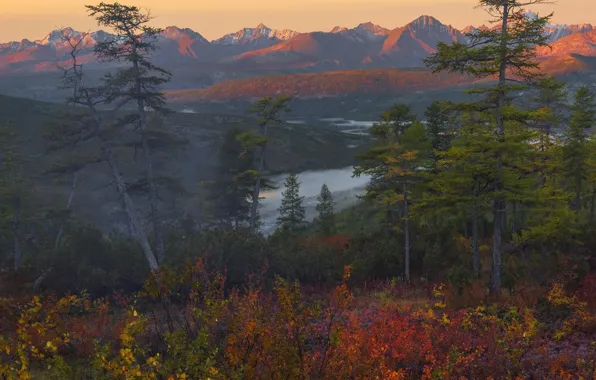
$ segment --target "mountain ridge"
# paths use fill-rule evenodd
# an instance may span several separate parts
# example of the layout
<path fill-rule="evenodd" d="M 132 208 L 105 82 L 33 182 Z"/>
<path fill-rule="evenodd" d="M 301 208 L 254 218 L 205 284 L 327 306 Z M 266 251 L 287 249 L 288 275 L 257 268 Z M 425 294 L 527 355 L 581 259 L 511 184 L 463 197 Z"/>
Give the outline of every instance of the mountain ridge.
<path fill-rule="evenodd" d="M 429 15 L 423 15 L 402 26 L 390 29 L 366 21 L 351 28 L 338 26 L 329 31 L 298 32 L 287 29 L 272 29 L 261 23 L 254 28 L 246 28 L 211 42 L 192 29 L 170 26 L 165 28 L 157 40 L 157 49 L 154 59 L 155 64 L 174 72 L 174 81 L 165 89 L 201 89 L 210 88 L 229 80 L 243 88 L 250 88 L 257 79 L 267 84 L 269 94 L 296 87 L 286 80 L 293 79 L 306 88 L 295 93 L 317 94 L 317 86 L 331 88 L 333 81 L 353 80 L 363 86 L 388 78 L 394 81 L 391 88 L 400 87 L 403 81 L 408 82 L 407 88 L 426 88 L 428 83 L 437 80 L 409 69 L 424 68 L 423 59 L 435 52 L 438 43 L 466 42 L 468 34 L 480 29 L 490 29 L 496 26 L 469 26 L 460 30 Z M 92 47 L 98 42 L 115 37 L 106 31 L 80 32 L 70 28 L 50 32 L 45 38 L 36 41 L 24 40 L 0 44 L 0 78 L 11 78 L 12 74 L 27 75 L 36 72 L 59 71 L 60 66 L 68 63 L 70 45 L 62 40 L 65 36 L 72 40 L 83 39 L 87 45 L 80 58 L 92 70 L 109 70 L 111 66 L 100 65 L 95 59 Z M 596 31 L 590 24 L 582 25 L 548 25 L 545 30 L 554 40 L 551 48 L 538 48 L 537 54 L 550 71 L 566 73 L 570 70 L 583 70 L 584 66 L 572 54 L 596 57 Z M 373 72 L 372 76 L 353 75 L 352 71 L 387 69 L 385 73 Z M 287 75 L 283 81 L 278 78 L 266 82 L 267 75 Z M 353 92 L 353 84 L 340 84 L 339 87 Z M 295 74 L 321 74 L 313 77 L 291 76 Z M 450 78 L 437 85 L 452 85 Z M 35 84 L 29 88 L 38 93 L 40 87 Z M 248 82 L 233 82 L 244 77 Z M 336 91 L 322 88 L 321 93 Z M 392 69 L 403 70 L 398 76 Z M 326 72 L 340 72 L 344 74 L 332 75 Z M 413 77 L 421 83 L 409 82 Z M 531 12 L 526 17 L 535 17 Z"/>
<path fill-rule="evenodd" d="M 272 29 L 261 23 L 253 28 L 245 28 L 210 41 L 192 29 L 169 26 L 164 28 L 158 43 L 163 62 L 172 66 L 189 65 L 205 63 L 226 65 L 238 70 L 281 70 L 285 69 L 319 71 L 387 67 L 421 67 L 423 58 L 434 52 L 438 42 L 464 42 L 466 33 L 489 27 L 484 25 L 477 27 L 471 25 L 460 30 L 442 22 L 430 15 L 423 15 L 402 26 L 391 29 L 367 21 L 352 28 L 336 27 L 327 32 L 318 31 L 302 33 L 288 29 Z M 42 39 L 33 41 L 26 39 L 4 43 L 0 43 L 0 72 L 20 72 L 50 70 L 69 59 L 68 52 L 69 45 L 63 41 L 64 37 L 74 40 L 83 38 L 88 48 L 87 53 L 91 53 L 91 48 L 98 42 L 115 37 L 107 31 L 81 32 L 69 27 L 61 30 L 53 30 Z M 596 29 L 591 24 L 573 25 L 548 25 L 545 29 L 553 43 L 573 35 L 575 53 L 591 54 L 591 38 L 583 38 Z M 556 51 L 560 54 L 571 54 L 570 48 L 560 44 Z M 82 59 L 89 63 L 95 63 L 90 55 Z M 526 17 L 536 17 L 536 13 L 528 12 Z"/>

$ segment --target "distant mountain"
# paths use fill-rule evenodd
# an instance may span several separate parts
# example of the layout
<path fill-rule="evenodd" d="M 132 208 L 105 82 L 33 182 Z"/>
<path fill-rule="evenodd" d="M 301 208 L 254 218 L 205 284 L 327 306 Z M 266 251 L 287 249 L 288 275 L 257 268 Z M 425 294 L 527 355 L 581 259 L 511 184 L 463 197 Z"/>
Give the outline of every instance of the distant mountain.
<path fill-rule="evenodd" d="M 438 43 L 464 42 L 465 38 L 463 34 L 458 30 L 449 25 L 445 25 L 433 17 L 429 16 L 422 16 L 403 27 L 397 28 L 390 32 L 381 49 L 380 56 L 384 59 L 395 60 L 398 65 L 415 66 L 422 66 L 422 59 L 435 52 Z"/>
<path fill-rule="evenodd" d="M 298 32 L 287 29 L 280 30 L 270 29 L 262 23 L 254 28 L 245 28 L 234 33 L 228 34 L 218 39 L 213 41 L 214 44 L 229 45 L 248 44 L 252 44 L 256 45 L 260 43 L 267 42 L 272 43 L 289 40 L 299 34 Z"/>
<path fill-rule="evenodd" d="M 354 28 L 350 29 L 343 27 L 335 26 L 329 33 L 335 34 L 339 34 L 348 38 L 352 38 L 359 41 L 363 42 L 376 41 L 384 39 L 390 32 L 390 30 L 380 26 L 374 24 L 370 22 L 362 23 Z"/>
<path fill-rule="evenodd" d="M 550 57 L 559 56 L 565 56 L 573 54 L 579 54 L 585 56 L 596 56 L 596 30 L 592 30 L 584 33 L 580 32 L 567 35 L 550 44 L 550 47 L 542 47 L 537 49 L 538 56 L 546 56 Z"/>
<path fill-rule="evenodd" d="M 327 71 L 384 68 L 423 68 L 423 59 L 435 52 L 438 43 L 465 42 L 467 33 L 472 33 L 480 29 L 497 28 L 497 25 L 469 26 L 460 30 L 441 22 L 432 16 L 424 15 L 403 26 L 390 29 L 368 22 L 350 28 L 338 26 L 327 32 L 316 32 L 302 33 L 287 29 L 276 30 L 260 24 L 253 28 L 245 28 L 212 41 L 208 40 L 192 29 L 169 26 L 163 30 L 154 59 L 156 63 L 173 71 L 176 77 L 182 78 L 180 87 L 192 87 L 194 82 L 188 82 L 188 78 L 202 78 L 194 85 L 204 86 L 225 79 L 270 74 L 314 73 Z M 92 65 L 98 64 L 93 55 L 93 46 L 114 36 L 102 30 L 88 33 L 66 28 L 62 30 L 54 30 L 42 39 L 34 41 L 24 40 L 0 44 L 0 74 L 25 73 L 56 70 L 69 59 L 70 45 L 64 41 L 65 36 L 73 42 L 83 38 L 86 48 L 80 58 L 81 62 Z M 539 57 L 568 56 L 575 53 L 587 56 L 595 55 L 594 29 L 591 24 L 579 25 L 548 25 L 545 31 L 549 35 L 553 45 L 553 50 L 539 49 Z M 526 17 L 537 17 L 534 13 L 527 12 Z"/>
<path fill-rule="evenodd" d="M 361 24 L 352 29 L 336 27 L 329 33 L 320 32 L 304 33 L 293 38 L 267 48 L 251 51 L 232 58 L 228 62 L 243 63 L 250 66 L 289 67 L 329 67 L 333 66 L 337 69 L 396 66 L 397 67 L 423 67 L 422 59 L 434 52 L 437 42 L 463 41 L 463 34 L 454 28 L 443 24 L 433 17 L 427 16 L 422 16 L 405 26 L 391 31 L 371 23 Z"/>
<path fill-rule="evenodd" d="M 551 43 L 574 33 L 584 33 L 589 32 L 595 29 L 591 24 L 574 24 L 570 25 L 564 24 L 547 24 L 545 27 L 545 32 L 549 37 L 549 42 Z M 462 34 L 473 32 L 479 29 L 486 29 L 497 30 L 501 28 L 501 24 L 495 24 L 489 27 L 483 25 L 477 28 L 473 26 L 469 26 L 463 29 Z M 532 19 L 538 17 L 537 13 L 530 11 L 525 11 L 525 18 Z"/>

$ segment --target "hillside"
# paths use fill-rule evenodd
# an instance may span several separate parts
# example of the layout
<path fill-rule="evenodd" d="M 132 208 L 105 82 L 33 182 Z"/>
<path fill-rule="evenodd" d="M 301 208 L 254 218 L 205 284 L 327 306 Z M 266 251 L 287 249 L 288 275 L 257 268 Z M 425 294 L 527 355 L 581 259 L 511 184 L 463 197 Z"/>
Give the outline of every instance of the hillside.
<path fill-rule="evenodd" d="M 460 75 L 442 74 L 430 75 L 427 70 L 371 69 L 367 70 L 335 71 L 313 74 L 302 74 L 270 76 L 232 80 L 219 83 L 206 89 L 194 90 L 178 90 L 168 91 L 167 95 L 170 100 L 175 102 L 197 100 L 222 100 L 256 98 L 284 93 L 299 97 L 315 97 L 338 96 L 358 93 L 362 94 L 373 93 L 387 93 L 399 91 L 423 91 L 470 84 L 472 83 L 467 77 Z"/>
<path fill-rule="evenodd" d="M 173 113 L 165 119 L 164 127 L 170 130 L 183 143 L 173 151 L 154 152 L 156 177 L 172 177 L 183 187 L 164 188 L 160 195 L 163 199 L 164 214 L 168 215 L 194 213 L 198 182 L 211 179 L 215 168 L 217 152 L 223 133 L 232 127 L 249 128 L 256 126 L 256 121 L 250 117 L 212 114 Z M 290 125 L 284 128 L 271 128 L 271 144 L 268 152 L 267 169 L 272 175 L 296 171 L 312 170 L 324 168 L 340 168 L 351 165 L 357 150 L 347 145 L 362 145 L 363 137 L 341 133 L 335 130 L 305 126 Z M 59 111 L 65 111 L 65 106 L 45 103 L 0 95 L 0 123 L 11 122 L 20 133 L 20 144 L 24 155 L 31 158 L 32 165 L 28 168 L 37 180 L 39 193 L 62 204 L 70 185 L 67 177 L 57 182 L 43 173 L 53 164 L 70 156 L 68 152 L 53 154 L 44 153 L 44 133 L 48 124 L 60 122 Z M 106 165 L 96 164 L 80 172 L 81 183 L 77 195 L 75 211 L 82 220 L 92 221 L 104 226 L 116 226 L 121 221 L 120 202 L 114 188 L 110 186 L 111 178 Z M 142 174 L 142 166 L 140 161 L 135 160 L 134 151 L 123 146 L 117 149 L 125 176 L 136 178 Z M 87 146 L 82 154 L 86 157 L 95 153 L 98 147 L 92 144 Z M 138 206 L 143 206 L 141 198 Z"/>
<path fill-rule="evenodd" d="M 167 92 L 168 97 L 172 102 L 213 101 L 220 101 L 257 98 L 265 96 L 272 96 L 284 93 L 297 97 L 325 97 L 344 96 L 358 94 L 387 94 L 444 89 L 470 85 L 476 83 L 466 76 L 446 73 L 432 74 L 426 69 L 370 69 L 366 70 L 331 71 L 322 73 L 282 75 L 247 78 L 224 81 L 205 89 L 185 90 L 172 90 Z M 596 71 L 596 67 L 591 62 L 590 58 L 575 54 L 552 57 L 545 57 L 541 59 L 541 70 L 549 74 L 557 76 L 563 76 L 575 73 L 581 77 L 587 78 Z"/>

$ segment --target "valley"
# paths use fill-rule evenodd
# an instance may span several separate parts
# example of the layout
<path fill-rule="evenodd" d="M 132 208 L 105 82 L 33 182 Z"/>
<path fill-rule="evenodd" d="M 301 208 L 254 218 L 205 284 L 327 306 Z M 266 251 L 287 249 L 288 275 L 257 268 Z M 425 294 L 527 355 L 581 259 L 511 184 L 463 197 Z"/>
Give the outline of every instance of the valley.
<path fill-rule="evenodd" d="M 586 21 L 596 10 L 593 0 L 564 0 L 560 19 L 552 17 L 550 0 L 476 0 L 477 7 L 464 14 L 467 1 L 310 0 L 297 2 L 202 2 L 145 0 L 137 5 L 105 2 L 77 7 L 76 1 L 7 3 L 8 17 L 0 13 L 0 108 L 0 379 L 120 380 L 277 379 L 299 380 L 522 379 L 596 379 L 596 29 Z M 386 25 L 360 21 L 376 13 L 384 13 Z"/>

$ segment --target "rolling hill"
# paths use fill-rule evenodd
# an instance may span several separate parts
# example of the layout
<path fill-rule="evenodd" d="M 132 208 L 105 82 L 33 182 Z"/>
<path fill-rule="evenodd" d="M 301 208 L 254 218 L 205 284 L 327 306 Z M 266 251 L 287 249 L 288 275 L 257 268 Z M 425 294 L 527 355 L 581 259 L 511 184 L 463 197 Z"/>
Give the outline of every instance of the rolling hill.
<path fill-rule="evenodd" d="M 168 99 L 173 102 L 188 102 L 223 101 L 259 98 L 265 96 L 273 96 L 285 93 L 295 97 L 307 98 L 312 97 L 328 97 L 361 94 L 386 94 L 436 90 L 461 86 L 467 86 L 478 83 L 463 75 L 445 73 L 433 74 L 425 69 L 368 69 L 365 70 L 331 71 L 322 73 L 281 75 L 247 78 L 224 81 L 204 89 L 172 90 L 167 92 Z M 563 77 L 573 73 L 585 78 L 591 78 L 596 72 L 596 66 L 591 58 L 577 54 L 541 58 L 541 70 L 557 77 Z M 490 81 L 485 79 L 481 82 Z"/>

